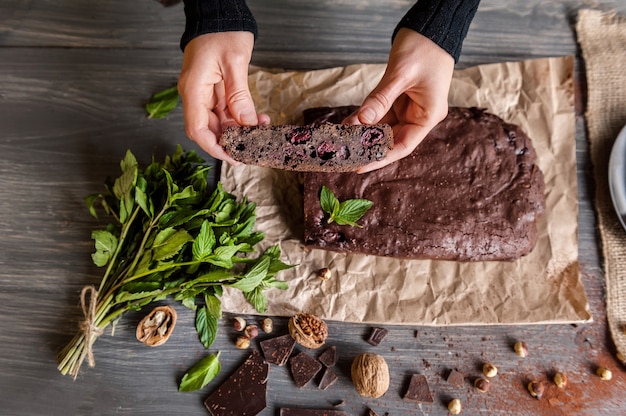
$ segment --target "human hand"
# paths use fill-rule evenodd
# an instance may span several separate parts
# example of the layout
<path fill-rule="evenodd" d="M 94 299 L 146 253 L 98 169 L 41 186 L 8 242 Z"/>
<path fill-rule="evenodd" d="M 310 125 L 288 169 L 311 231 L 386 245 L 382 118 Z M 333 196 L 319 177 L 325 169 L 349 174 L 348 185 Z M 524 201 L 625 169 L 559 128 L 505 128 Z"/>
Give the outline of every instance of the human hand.
<path fill-rule="evenodd" d="M 182 100 L 187 135 L 214 158 L 223 160 L 233 164 L 240 164 L 226 154 L 217 141 L 226 125 L 248 125 L 269 124 L 269 115 L 257 114 L 248 86 L 248 69 L 254 44 L 254 34 L 243 31 L 204 34 L 195 38 L 186 45 L 182 67 L 178 82 L 178 87 Z"/>
<path fill-rule="evenodd" d="M 425 137 L 431 129 L 446 117 L 448 109 L 448 95 L 454 69 L 454 58 L 431 40 L 410 29 L 403 28 L 397 34 L 392 45 L 386 70 L 380 82 L 366 98 L 358 110 L 344 121 L 350 124 L 366 124 L 387 123 L 391 125 L 394 132 L 394 147 L 383 160 L 371 163 L 356 172 L 362 173 L 377 169 L 409 155 Z"/>

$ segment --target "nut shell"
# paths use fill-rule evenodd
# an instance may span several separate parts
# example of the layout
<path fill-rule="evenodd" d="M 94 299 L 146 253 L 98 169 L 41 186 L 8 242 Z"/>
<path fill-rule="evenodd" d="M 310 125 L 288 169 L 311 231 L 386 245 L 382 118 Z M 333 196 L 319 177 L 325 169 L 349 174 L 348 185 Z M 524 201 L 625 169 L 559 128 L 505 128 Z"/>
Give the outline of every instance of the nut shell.
<path fill-rule="evenodd" d="M 155 308 L 139 322 L 136 331 L 136 339 L 148 346 L 153 347 L 161 345 L 167 341 L 173 332 L 177 318 L 177 314 L 174 308 L 170 306 L 159 306 Z"/>
<path fill-rule="evenodd" d="M 301 345 L 307 348 L 315 349 L 321 347 L 325 342 L 328 336 L 328 329 L 326 323 L 318 317 L 314 315 L 306 313 L 301 313 L 291 317 L 288 322 L 289 333 L 294 340 Z"/>
<path fill-rule="evenodd" d="M 389 387 L 390 381 L 388 366 L 384 358 L 378 354 L 368 353 L 363 353 L 354 358 L 351 368 L 351 375 L 354 386 L 358 393 L 363 397 L 378 398 L 385 394 Z"/>
<path fill-rule="evenodd" d="M 527 388 L 531 396 L 536 398 L 539 399 L 543 396 L 545 389 L 544 383 L 540 381 L 532 381 L 528 383 Z"/>

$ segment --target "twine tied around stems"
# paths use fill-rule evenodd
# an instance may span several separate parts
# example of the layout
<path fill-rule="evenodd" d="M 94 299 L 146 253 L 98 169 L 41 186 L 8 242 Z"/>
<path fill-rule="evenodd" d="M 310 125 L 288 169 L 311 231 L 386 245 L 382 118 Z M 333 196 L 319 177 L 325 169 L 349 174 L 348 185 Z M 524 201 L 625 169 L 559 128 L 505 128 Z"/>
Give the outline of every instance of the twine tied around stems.
<path fill-rule="evenodd" d="M 95 324 L 95 318 L 97 307 L 98 292 L 93 285 L 83 287 L 80 297 L 80 302 L 84 317 L 84 320 L 80 322 L 79 327 L 84 334 L 86 341 L 86 345 L 81 354 L 79 362 L 82 362 L 86 356 L 90 367 L 95 367 L 95 360 L 93 355 L 92 346 L 96 338 L 100 336 L 104 331 Z M 73 376 L 76 377 L 77 373 Z"/>

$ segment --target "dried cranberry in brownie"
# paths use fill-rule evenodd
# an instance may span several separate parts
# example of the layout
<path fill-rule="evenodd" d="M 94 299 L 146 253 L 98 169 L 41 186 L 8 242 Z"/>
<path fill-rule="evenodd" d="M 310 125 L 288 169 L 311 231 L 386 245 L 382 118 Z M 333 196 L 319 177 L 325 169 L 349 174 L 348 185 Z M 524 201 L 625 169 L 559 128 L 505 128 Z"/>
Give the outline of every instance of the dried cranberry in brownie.
<path fill-rule="evenodd" d="M 538 233 L 536 223 L 545 206 L 543 175 L 535 163 L 536 155 L 530 139 L 520 128 L 480 109 L 451 107 L 447 118 L 434 128 L 412 154 L 379 170 L 364 174 L 304 174 L 305 244 L 312 247 L 344 252 L 354 252 L 403 258 L 455 260 L 459 261 L 514 260 L 530 252 L 536 243 Z M 359 222 L 362 228 L 327 223 L 327 216 L 321 209 L 319 197 L 322 185 L 327 186 L 341 200 L 363 198 L 373 201 L 373 206 Z"/>
<path fill-rule="evenodd" d="M 318 126 L 296 126 L 292 125 L 243 127 L 242 126 L 227 127 L 220 138 L 220 144 L 232 158 L 243 163 L 287 170 L 302 171 L 342 172 L 355 171 L 360 167 L 384 158 L 393 144 L 393 133 L 389 125 L 346 125 L 330 123 L 324 123 Z"/>

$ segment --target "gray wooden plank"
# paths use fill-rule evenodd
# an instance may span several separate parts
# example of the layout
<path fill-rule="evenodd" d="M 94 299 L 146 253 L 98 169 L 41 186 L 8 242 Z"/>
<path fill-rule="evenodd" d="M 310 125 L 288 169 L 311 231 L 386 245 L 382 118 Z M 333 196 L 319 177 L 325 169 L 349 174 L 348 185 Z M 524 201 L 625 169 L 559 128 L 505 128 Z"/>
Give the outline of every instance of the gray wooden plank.
<path fill-rule="evenodd" d="M 255 47 L 253 63 L 260 66 L 296 69 L 311 69 L 360 63 L 385 62 L 390 46 L 390 36 L 397 22 L 413 2 L 409 0 L 386 1 L 383 8 L 378 3 L 361 0 L 341 1 L 324 0 L 312 3 L 304 0 L 250 0 L 249 5 L 258 20 L 260 34 Z M 184 27 L 182 3 L 166 9 L 155 0 L 95 2 L 72 0 L 61 2 L 55 1 L 5 0 L 0 5 L 0 46 L 15 47 L 139 48 L 157 49 L 166 56 L 179 52 L 178 43 Z M 532 0 L 527 2 L 483 0 L 465 41 L 460 66 L 467 66 L 496 61 L 528 59 L 534 57 L 561 56 L 576 53 L 571 22 L 576 10 L 590 5 L 577 0 L 555 1 Z M 626 11 L 625 2 L 604 0 L 592 3 L 594 7 Z"/>

